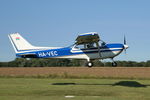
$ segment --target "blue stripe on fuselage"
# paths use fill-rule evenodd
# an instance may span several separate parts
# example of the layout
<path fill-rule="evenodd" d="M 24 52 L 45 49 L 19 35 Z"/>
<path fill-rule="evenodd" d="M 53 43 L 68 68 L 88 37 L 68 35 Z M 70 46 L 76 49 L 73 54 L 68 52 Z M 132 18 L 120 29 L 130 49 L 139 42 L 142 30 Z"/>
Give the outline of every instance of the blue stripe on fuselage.
<path fill-rule="evenodd" d="M 95 50 L 93 49 L 84 49 L 80 51 L 82 52 L 71 52 L 72 48 L 68 47 L 67 48 L 53 49 L 49 50 L 35 51 L 31 52 L 21 53 L 16 54 L 17 56 L 25 54 L 35 53 L 36 54 L 38 58 L 50 58 L 64 56 L 72 55 L 85 54 L 94 53 L 98 53 L 98 49 L 95 48 Z M 103 52 L 106 52 L 119 51 L 123 50 L 123 44 L 106 44 L 105 46 L 101 47 L 100 46 L 101 50 L 99 51 Z M 76 50 L 79 51 L 81 50 Z M 113 48 L 115 49 L 112 49 Z"/>
<path fill-rule="evenodd" d="M 124 48 L 124 45 L 119 43 L 115 43 L 113 44 L 107 44 L 103 47 L 106 48 Z"/>

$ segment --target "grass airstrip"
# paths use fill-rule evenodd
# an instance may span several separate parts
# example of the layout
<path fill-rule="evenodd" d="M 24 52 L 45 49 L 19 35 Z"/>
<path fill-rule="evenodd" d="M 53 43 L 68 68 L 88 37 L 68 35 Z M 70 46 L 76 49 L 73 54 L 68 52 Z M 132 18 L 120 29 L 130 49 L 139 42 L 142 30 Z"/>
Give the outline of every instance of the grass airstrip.
<path fill-rule="evenodd" d="M 9 77 L 2 78 L 1 76 L 0 81 L 0 100 L 150 100 L 150 80 L 146 79 L 142 80 L 138 79 L 137 80 L 133 79 L 66 79 L 38 78 L 7 78 Z"/>
<path fill-rule="evenodd" d="M 134 68 L 130 67 L 115 67 L 117 68 L 109 67 L 95 67 L 91 68 L 83 67 L 46 67 L 28 68 L 30 67 L 25 68 L 23 67 L 15 68 L 9 67 L 11 68 L 6 68 L 2 67 L 1 69 L 0 67 L 0 100 L 150 100 L 150 67 L 146 68 L 142 67 L 141 68 L 135 67 Z"/>

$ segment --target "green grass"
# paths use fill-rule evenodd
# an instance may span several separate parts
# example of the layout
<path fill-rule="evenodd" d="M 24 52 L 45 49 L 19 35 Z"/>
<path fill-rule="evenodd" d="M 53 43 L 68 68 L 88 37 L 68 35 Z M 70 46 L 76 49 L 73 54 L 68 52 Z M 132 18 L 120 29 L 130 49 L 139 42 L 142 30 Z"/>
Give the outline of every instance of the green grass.
<path fill-rule="evenodd" d="M 55 79 L 45 78 L 41 79 L 33 78 L 0 78 L 0 100 L 150 100 L 150 80 L 139 80 L 119 79 Z M 70 98 L 66 98 L 64 97 L 69 95 L 74 96 L 76 97 Z"/>

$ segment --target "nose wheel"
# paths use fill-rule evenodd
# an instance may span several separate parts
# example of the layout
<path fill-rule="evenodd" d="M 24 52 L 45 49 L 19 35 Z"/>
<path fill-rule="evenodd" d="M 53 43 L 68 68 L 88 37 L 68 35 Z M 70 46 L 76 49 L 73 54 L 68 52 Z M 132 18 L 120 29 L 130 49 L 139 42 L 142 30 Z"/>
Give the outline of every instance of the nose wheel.
<path fill-rule="evenodd" d="M 112 62 L 112 66 L 115 67 L 117 67 L 117 62 L 116 62 L 112 59 L 111 58 Z"/>
<path fill-rule="evenodd" d="M 117 67 L 117 63 L 116 62 L 112 62 L 112 66 L 115 67 Z"/>

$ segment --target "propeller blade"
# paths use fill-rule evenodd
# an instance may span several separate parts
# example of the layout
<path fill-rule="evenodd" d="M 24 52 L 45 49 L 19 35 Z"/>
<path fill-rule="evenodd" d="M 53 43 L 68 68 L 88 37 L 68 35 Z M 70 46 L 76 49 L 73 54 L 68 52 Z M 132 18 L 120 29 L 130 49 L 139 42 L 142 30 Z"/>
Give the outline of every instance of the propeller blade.
<path fill-rule="evenodd" d="M 124 34 L 124 50 L 125 54 L 127 54 L 126 49 L 129 47 L 125 44 L 128 44 L 126 42 L 126 38 Z"/>
<path fill-rule="evenodd" d="M 124 34 L 124 45 L 126 45 L 126 38 Z"/>

